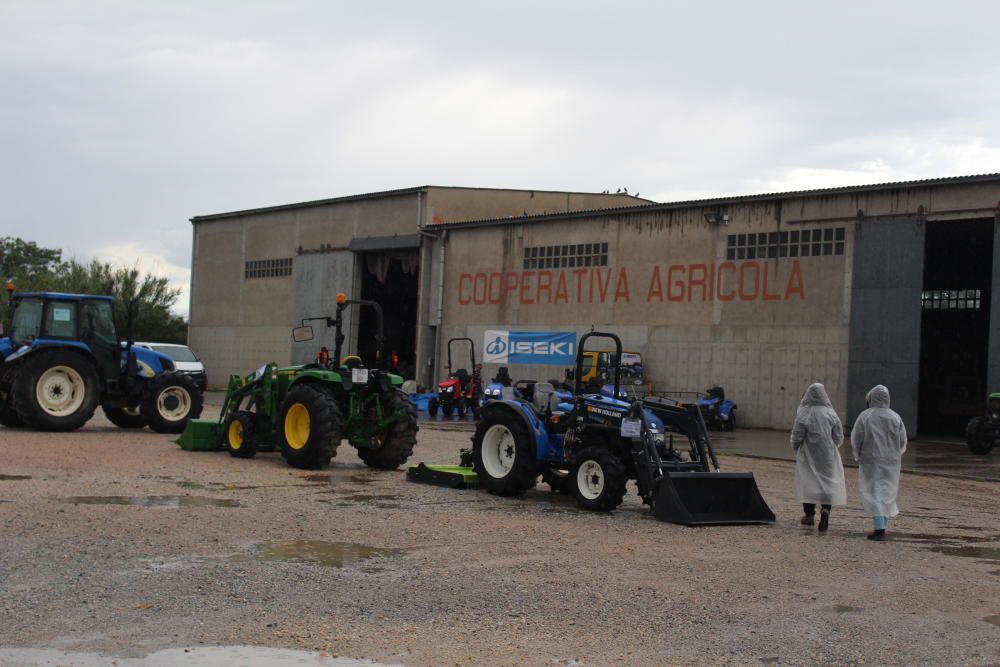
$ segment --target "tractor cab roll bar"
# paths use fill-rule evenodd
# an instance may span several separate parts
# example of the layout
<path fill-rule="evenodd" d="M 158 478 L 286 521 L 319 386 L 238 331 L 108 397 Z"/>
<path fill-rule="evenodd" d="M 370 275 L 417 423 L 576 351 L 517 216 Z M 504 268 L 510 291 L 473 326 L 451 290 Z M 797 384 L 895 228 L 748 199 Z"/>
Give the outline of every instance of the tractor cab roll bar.
<path fill-rule="evenodd" d="M 384 319 L 382 307 L 378 302 L 361 299 L 347 299 L 343 292 L 337 294 L 336 303 L 336 313 L 334 317 L 325 316 L 305 318 L 301 319 L 299 329 L 305 328 L 305 323 L 312 321 L 323 321 L 327 327 L 335 327 L 335 345 L 334 358 L 340 363 L 343 344 L 346 338 L 343 332 L 343 312 L 352 305 L 363 307 L 371 307 L 376 313 L 376 356 L 374 368 L 382 370 L 381 366 L 385 358 L 385 352 Z M 293 330 L 293 336 L 298 343 L 313 339 L 311 329 L 306 333 L 307 337 L 298 338 Z"/>
<path fill-rule="evenodd" d="M 577 351 L 575 374 L 575 387 L 574 394 L 578 396 L 582 395 L 583 388 L 581 379 L 583 375 L 583 363 L 586 341 L 592 338 L 601 338 L 608 339 L 614 342 L 615 346 L 614 371 L 614 391 L 613 396 L 617 399 L 620 394 L 620 384 L 621 362 L 623 350 L 623 346 L 621 340 L 617 335 L 612 333 L 598 332 L 591 331 L 580 338 Z"/>

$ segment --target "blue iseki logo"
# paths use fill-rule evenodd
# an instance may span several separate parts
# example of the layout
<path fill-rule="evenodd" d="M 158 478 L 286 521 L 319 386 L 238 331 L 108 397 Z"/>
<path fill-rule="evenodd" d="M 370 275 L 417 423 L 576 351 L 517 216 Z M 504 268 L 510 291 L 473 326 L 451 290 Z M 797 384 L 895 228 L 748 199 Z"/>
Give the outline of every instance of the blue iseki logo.
<path fill-rule="evenodd" d="M 575 358 L 576 335 L 572 332 L 521 332 L 488 330 L 484 334 L 485 363 L 516 364 L 573 365 Z"/>

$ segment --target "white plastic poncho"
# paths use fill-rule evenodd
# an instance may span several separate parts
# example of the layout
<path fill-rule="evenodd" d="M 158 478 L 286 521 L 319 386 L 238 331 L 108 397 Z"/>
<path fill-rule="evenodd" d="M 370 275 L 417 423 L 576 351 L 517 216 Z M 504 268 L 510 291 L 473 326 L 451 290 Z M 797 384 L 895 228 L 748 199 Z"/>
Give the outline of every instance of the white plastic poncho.
<path fill-rule="evenodd" d="M 844 440 L 843 427 L 823 385 L 816 382 L 808 388 L 800 403 L 791 435 L 791 443 L 796 452 L 796 494 L 798 502 L 842 506 L 848 504 L 843 464 L 838 448 Z"/>
<path fill-rule="evenodd" d="M 851 434 L 851 441 L 854 458 L 859 464 L 859 489 L 864 509 L 869 516 L 895 517 L 899 512 L 896 502 L 900 475 L 901 459 L 907 445 L 907 434 L 901 417 L 889 408 L 890 402 L 889 390 L 884 386 L 878 385 L 871 389 L 866 397 L 869 407 L 858 416 Z"/>

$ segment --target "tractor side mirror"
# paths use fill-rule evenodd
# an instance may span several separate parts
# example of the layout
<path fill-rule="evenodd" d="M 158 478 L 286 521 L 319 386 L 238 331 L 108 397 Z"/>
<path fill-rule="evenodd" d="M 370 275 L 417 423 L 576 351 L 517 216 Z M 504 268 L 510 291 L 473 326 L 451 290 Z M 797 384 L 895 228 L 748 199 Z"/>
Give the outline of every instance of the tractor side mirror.
<path fill-rule="evenodd" d="M 292 335 L 293 341 L 298 343 L 311 341 L 314 337 L 314 334 L 312 326 L 307 325 L 294 328 L 292 331 Z"/>

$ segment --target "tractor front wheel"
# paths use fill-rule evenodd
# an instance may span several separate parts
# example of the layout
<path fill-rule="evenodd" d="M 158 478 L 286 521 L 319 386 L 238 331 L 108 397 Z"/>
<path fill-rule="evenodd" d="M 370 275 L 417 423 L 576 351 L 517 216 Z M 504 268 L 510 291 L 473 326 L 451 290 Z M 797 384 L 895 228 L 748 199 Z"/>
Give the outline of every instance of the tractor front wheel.
<path fill-rule="evenodd" d="M 73 431 L 83 426 L 93 415 L 98 403 L 100 391 L 100 379 L 91 361 L 81 353 L 61 349 L 34 353 L 24 361 L 25 365 L 17 375 L 17 383 L 11 390 L 18 418 L 25 424 L 43 431 Z"/>
<path fill-rule="evenodd" d="M 335 398 L 331 392 L 321 387 L 301 383 L 290 390 L 282 403 L 278 419 L 277 438 L 281 453 L 286 462 L 293 467 L 303 469 L 320 469 L 327 466 L 335 455 L 342 436 L 342 424 L 340 412 Z"/>
<path fill-rule="evenodd" d="M 153 377 L 140 405 L 140 412 L 154 431 L 161 433 L 179 433 L 183 431 L 188 421 L 199 417 L 203 407 L 203 393 L 185 373 L 167 372 Z"/>
<path fill-rule="evenodd" d="M 504 496 L 520 496 L 536 485 L 538 474 L 538 467 L 535 460 L 534 443 L 520 416 L 505 406 L 485 414 L 478 424 L 473 440 L 473 463 L 481 485 L 492 494 Z"/>
<path fill-rule="evenodd" d="M 147 424 L 147 420 L 136 407 L 130 408 L 113 407 L 105 404 L 101 406 L 105 415 L 115 426 L 125 429 L 139 429 L 144 428 Z"/>
<path fill-rule="evenodd" d="M 459 419 L 465 419 L 467 414 L 467 402 L 465 396 L 458 398 L 457 405 L 457 411 Z"/>
<path fill-rule="evenodd" d="M 428 413 L 431 418 L 435 418 L 437 415 L 439 407 L 439 399 L 436 397 L 432 397 L 428 400 L 427 409 Z"/>
<path fill-rule="evenodd" d="M 405 463 L 412 454 L 418 429 L 416 408 L 413 403 L 401 390 L 393 388 L 385 395 L 381 397 L 383 419 L 395 418 L 385 431 L 376 438 L 378 447 L 374 448 L 358 449 L 359 458 L 369 467 L 392 470 Z"/>
<path fill-rule="evenodd" d="M 627 478 L 625 468 L 619 458 L 606 448 L 599 446 L 592 446 L 584 449 L 578 457 L 571 471 L 570 476 L 574 483 L 574 492 L 579 508 L 590 511 L 612 511 L 620 505 L 625 494 Z"/>
<path fill-rule="evenodd" d="M 237 458 L 252 458 L 258 452 L 253 439 L 254 431 L 254 423 L 253 414 L 248 411 L 240 410 L 233 414 L 227 421 L 224 428 L 226 447 L 231 456 Z"/>
<path fill-rule="evenodd" d="M 992 425 L 991 420 L 984 416 L 980 416 L 972 419 L 968 424 L 966 430 L 967 445 L 970 451 L 976 454 L 982 455 L 989 454 L 994 445 Z"/>

